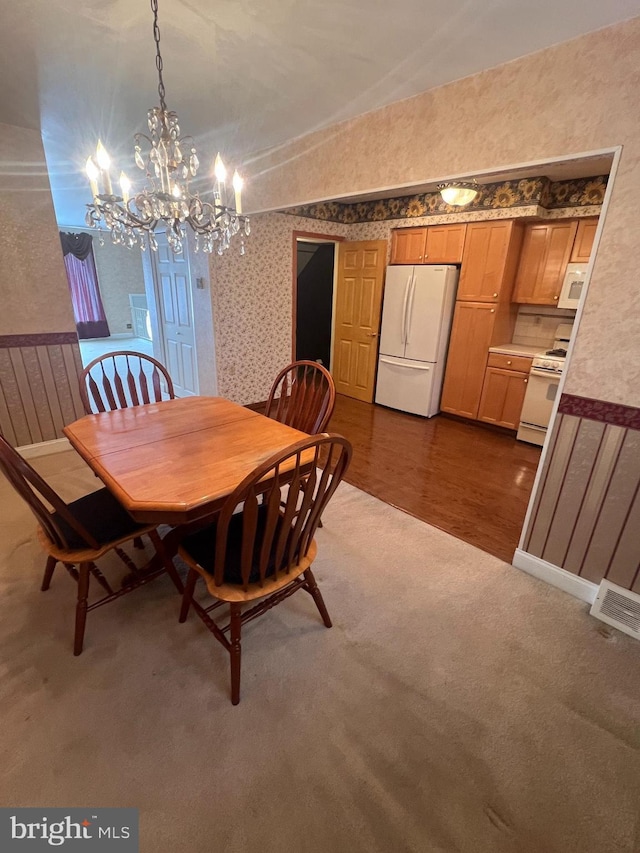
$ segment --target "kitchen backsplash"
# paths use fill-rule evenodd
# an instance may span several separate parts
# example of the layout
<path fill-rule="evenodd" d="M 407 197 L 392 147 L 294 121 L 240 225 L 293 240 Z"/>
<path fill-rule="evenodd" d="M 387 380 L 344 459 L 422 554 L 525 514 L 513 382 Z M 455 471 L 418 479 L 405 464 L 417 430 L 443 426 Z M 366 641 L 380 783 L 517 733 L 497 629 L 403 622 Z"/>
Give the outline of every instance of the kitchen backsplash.
<path fill-rule="evenodd" d="M 552 307 L 520 305 L 518 311 L 512 342 L 516 344 L 536 346 L 543 348 L 549 348 L 553 345 L 559 323 L 572 323 L 575 317 L 575 310 L 569 309 L 559 309 Z"/>

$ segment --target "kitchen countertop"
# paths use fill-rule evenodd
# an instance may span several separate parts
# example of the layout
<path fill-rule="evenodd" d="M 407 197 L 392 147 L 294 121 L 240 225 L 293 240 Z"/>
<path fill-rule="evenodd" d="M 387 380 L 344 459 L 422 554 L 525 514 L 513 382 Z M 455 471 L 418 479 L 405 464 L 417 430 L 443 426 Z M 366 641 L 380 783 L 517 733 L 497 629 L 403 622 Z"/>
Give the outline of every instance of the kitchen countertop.
<path fill-rule="evenodd" d="M 505 344 L 489 347 L 489 353 L 500 353 L 508 355 L 530 357 L 534 357 L 548 348 L 542 345 L 538 346 L 534 345 L 523 345 L 511 343 L 505 343 Z"/>

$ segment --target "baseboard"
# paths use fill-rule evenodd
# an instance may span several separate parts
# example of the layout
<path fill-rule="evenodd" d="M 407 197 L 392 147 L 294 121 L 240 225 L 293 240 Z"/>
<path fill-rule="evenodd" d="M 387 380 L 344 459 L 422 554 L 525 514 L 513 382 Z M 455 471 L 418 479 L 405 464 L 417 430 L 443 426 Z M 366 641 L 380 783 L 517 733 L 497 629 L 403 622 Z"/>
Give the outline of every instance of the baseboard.
<path fill-rule="evenodd" d="M 25 458 L 33 458 L 41 456 L 50 455 L 55 453 L 67 451 L 72 449 L 70 442 L 65 438 L 60 438 L 34 444 L 17 447 L 18 452 Z"/>
<path fill-rule="evenodd" d="M 587 603 L 592 604 L 596 597 L 598 589 L 597 585 L 520 549 L 516 549 L 512 563 L 514 567 L 534 576 L 558 588 Z"/>

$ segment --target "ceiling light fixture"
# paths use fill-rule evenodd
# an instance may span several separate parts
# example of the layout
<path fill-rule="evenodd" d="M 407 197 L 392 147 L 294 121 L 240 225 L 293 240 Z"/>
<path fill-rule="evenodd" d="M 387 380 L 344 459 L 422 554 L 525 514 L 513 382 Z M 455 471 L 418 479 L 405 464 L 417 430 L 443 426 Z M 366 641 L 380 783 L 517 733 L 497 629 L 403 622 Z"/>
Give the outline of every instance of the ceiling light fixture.
<path fill-rule="evenodd" d="M 438 185 L 437 188 L 446 203 L 453 206 L 464 206 L 472 202 L 480 190 L 477 183 L 474 179 L 472 182 L 454 181 L 446 182 Z"/>
<path fill-rule="evenodd" d="M 148 110 L 148 125 L 150 136 L 140 133 L 135 135 L 135 164 L 145 172 L 150 185 L 138 192 L 132 190 L 132 183 L 122 171 L 119 178 L 120 195 L 114 194 L 110 174 L 111 160 L 100 140 L 95 153 L 86 160 L 86 171 L 94 201 L 87 205 L 86 224 L 98 228 L 102 220 L 110 231 L 113 243 L 132 247 L 138 244 L 144 252 L 147 234 L 152 251 L 158 250 L 154 231 L 165 228 L 169 245 L 175 255 L 181 253 L 187 236 L 186 224 L 195 232 L 195 249 L 222 254 L 229 247 L 234 236 L 240 232 L 240 255 L 245 254 L 244 237 L 250 233 L 249 218 L 242 215 L 241 194 L 243 182 L 237 171 L 232 175 L 233 206 L 229 199 L 230 189 L 226 184 L 226 169 L 218 153 L 214 166 L 213 198 L 211 202 L 202 200 L 198 192 L 192 193 L 189 184 L 198 172 L 199 160 L 191 136 L 181 136 L 177 113 L 167 110 L 162 72 L 163 68 L 158 21 L 158 0 L 150 0 L 153 17 L 153 35 L 156 46 L 156 64 L 159 79 L 158 90 L 160 106 Z M 143 154 L 144 141 L 149 150 Z"/>

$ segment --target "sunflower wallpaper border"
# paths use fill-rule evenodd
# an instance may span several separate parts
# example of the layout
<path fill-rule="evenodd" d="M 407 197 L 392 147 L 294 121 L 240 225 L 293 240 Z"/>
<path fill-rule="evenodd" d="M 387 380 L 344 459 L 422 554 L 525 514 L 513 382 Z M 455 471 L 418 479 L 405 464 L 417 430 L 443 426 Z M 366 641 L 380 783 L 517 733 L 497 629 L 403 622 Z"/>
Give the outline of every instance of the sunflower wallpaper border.
<path fill-rule="evenodd" d="M 350 224 L 370 222 L 488 211 L 507 210 L 535 205 L 549 211 L 562 208 L 596 206 L 602 205 L 607 185 L 608 175 L 554 182 L 544 177 L 533 178 L 479 185 L 480 192 L 474 200 L 463 208 L 448 205 L 437 192 L 433 192 L 350 204 L 331 201 L 299 206 L 285 209 L 279 212 L 313 219 Z"/>

